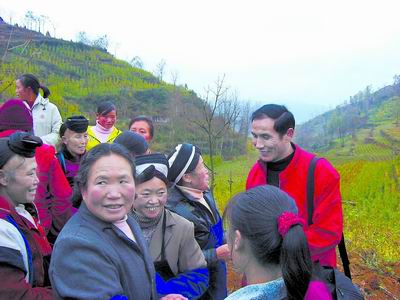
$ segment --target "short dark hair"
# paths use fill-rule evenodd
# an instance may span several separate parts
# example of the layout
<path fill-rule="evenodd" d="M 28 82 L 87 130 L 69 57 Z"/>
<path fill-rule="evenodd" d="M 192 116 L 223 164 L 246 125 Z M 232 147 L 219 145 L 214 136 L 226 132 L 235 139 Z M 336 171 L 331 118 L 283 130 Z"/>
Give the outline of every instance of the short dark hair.
<path fill-rule="evenodd" d="M 115 104 L 110 101 L 106 101 L 99 103 L 97 107 L 97 114 L 102 116 L 106 115 L 112 111 L 115 110 L 116 112 L 116 108 Z"/>
<path fill-rule="evenodd" d="M 297 214 L 297 208 L 293 199 L 283 191 L 276 187 L 268 185 L 263 185 L 238 194 L 230 200 L 224 213 L 224 217 L 229 223 L 229 232 L 240 231 L 242 236 L 247 240 L 252 253 L 260 264 L 267 267 L 269 265 L 280 265 L 282 273 L 289 299 L 303 299 L 312 276 L 312 263 L 306 237 L 302 226 L 298 224 L 293 225 L 283 238 L 278 231 L 278 218 L 285 212 L 289 212 Z"/>
<path fill-rule="evenodd" d="M 26 88 L 30 87 L 35 95 L 38 95 L 39 93 L 39 89 L 42 89 L 43 91 L 43 97 L 47 99 L 50 94 L 50 90 L 45 86 L 39 83 L 39 81 L 37 77 L 32 74 L 23 74 L 18 77 L 17 80 L 19 80 L 24 87 Z"/>
<path fill-rule="evenodd" d="M 281 136 L 285 135 L 290 127 L 291 128 L 295 129 L 295 119 L 293 115 L 284 105 L 271 104 L 267 104 L 254 111 L 251 117 L 251 121 L 262 119 L 267 117 L 274 120 L 274 130 Z"/>
<path fill-rule="evenodd" d="M 154 134 L 154 127 L 153 122 L 151 118 L 144 115 L 142 115 L 132 118 L 129 124 L 128 131 L 131 128 L 132 124 L 138 121 L 143 121 L 147 123 L 149 127 L 150 131 L 150 135 L 153 140 Z"/>
<path fill-rule="evenodd" d="M 130 164 L 132 171 L 132 175 L 135 180 L 135 171 L 136 173 L 135 164 L 133 158 L 129 152 L 123 145 L 117 144 L 102 143 L 97 145 L 84 155 L 80 163 L 80 167 L 76 179 L 76 188 L 75 193 L 80 193 L 80 189 L 86 190 L 87 186 L 87 181 L 92 167 L 100 158 L 114 154 L 119 156 L 125 159 Z"/>

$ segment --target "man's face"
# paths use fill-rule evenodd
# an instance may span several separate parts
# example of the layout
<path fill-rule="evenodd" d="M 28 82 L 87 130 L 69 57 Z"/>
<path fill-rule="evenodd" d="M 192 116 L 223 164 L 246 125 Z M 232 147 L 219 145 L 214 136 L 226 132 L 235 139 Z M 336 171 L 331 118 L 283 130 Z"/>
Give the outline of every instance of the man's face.
<path fill-rule="evenodd" d="M 20 203 L 29 203 L 33 202 L 36 194 L 36 190 L 38 185 L 38 178 L 36 172 L 36 166 L 37 166 L 35 158 L 24 158 L 18 155 L 15 155 L 5 164 L 2 170 L 4 178 L 2 178 L 2 181 L 5 180 L 5 188 L 6 192 L 11 201 L 16 205 Z"/>
<path fill-rule="evenodd" d="M 265 117 L 265 118 L 253 120 L 252 124 L 252 128 L 251 132 L 253 137 L 252 140 L 254 147 L 259 151 L 260 159 L 265 162 L 275 162 L 280 160 L 286 157 L 291 154 L 292 147 L 290 143 L 293 135 L 293 129 L 289 129 L 285 135 L 281 136 L 275 131 L 274 126 L 275 121 L 271 118 Z"/>

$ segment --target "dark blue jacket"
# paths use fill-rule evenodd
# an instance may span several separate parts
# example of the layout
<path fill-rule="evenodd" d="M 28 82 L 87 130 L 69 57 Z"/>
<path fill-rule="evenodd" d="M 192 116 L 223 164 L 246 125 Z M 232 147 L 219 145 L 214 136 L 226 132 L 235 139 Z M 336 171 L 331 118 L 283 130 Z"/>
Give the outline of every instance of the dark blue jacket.
<path fill-rule="evenodd" d="M 195 237 L 201 248 L 206 259 L 210 278 L 208 292 L 200 299 L 209 299 L 218 300 L 223 299 L 227 296 L 226 273 L 226 266 L 225 262 L 217 259 L 216 254 L 216 248 L 224 244 L 223 223 L 215 202 L 210 191 L 203 192 L 203 195 L 211 210 L 212 214 L 205 206 L 184 193 L 176 186 L 170 189 L 167 204 L 168 209 L 180 215 L 190 221 L 194 224 Z"/>
<path fill-rule="evenodd" d="M 50 277 L 56 298 L 95 299 L 108 299 L 118 296 L 123 296 L 131 300 L 144 300 L 157 299 L 155 288 L 155 276 L 153 262 L 139 227 L 135 220 L 129 216 L 127 221 L 135 237 L 137 244 L 131 240 L 114 225 L 100 220 L 89 211 L 83 202 L 78 212 L 69 221 L 62 230 L 55 243 L 50 268 Z"/>

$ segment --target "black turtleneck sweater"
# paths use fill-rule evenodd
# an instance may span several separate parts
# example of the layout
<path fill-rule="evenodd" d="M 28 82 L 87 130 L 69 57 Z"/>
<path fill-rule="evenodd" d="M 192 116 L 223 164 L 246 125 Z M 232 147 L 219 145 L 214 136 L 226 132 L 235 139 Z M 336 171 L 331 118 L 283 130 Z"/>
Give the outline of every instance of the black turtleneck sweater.
<path fill-rule="evenodd" d="M 293 149 L 294 149 L 293 153 L 288 156 L 287 157 L 275 162 L 272 162 L 264 163 L 265 168 L 266 166 L 267 174 L 267 184 L 279 187 L 280 184 L 279 179 L 279 175 L 289 164 L 293 158 L 295 153 L 295 149 L 292 144 Z"/>

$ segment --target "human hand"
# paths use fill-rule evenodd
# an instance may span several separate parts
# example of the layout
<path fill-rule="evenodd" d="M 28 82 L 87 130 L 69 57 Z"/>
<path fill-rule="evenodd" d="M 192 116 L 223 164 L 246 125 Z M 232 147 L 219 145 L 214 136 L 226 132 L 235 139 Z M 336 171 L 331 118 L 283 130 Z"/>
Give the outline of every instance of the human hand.
<path fill-rule="evenodd" d="M 161 300 L 187 300 L 189 299 L 179 294 L 169 294 L 165 296 L 160 299 Z"/>
<path fill-rule="evenodd" d="M 231 257 L 231 252 L 227 244 L 223 244 L 225 245 L 222 245 L 217 248 L 216 247 L 216 252 L 217 258 L 221 260 L 225 260 L 225 261 L 230 259 Z"/>

